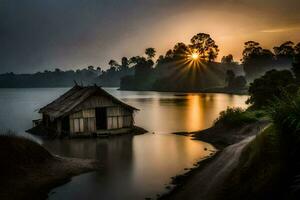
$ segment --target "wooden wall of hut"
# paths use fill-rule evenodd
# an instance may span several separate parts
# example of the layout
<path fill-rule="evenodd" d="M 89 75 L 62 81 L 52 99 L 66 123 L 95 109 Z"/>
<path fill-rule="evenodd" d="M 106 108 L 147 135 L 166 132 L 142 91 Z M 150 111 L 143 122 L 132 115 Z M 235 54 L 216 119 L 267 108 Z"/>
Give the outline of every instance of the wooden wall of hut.
<path fill-rule="evenodd" d="M 95 108 L 91 109 L 87 109 L 74 113 L 70 115 L 70 132 L 73 133 L 92 133 L 97 131 L 96 122 L 96 115 Z M 121 128 L 130 127 L 133 125 L 133 120 L 132 111 L 130 111 L 125 108 L 119 106 L 115 106 L 113 107 L 105 107 L 106 109 L 106 116 L 107 120 L 106 121 L 108 130 L 113 129 L 117 129 Z"/>

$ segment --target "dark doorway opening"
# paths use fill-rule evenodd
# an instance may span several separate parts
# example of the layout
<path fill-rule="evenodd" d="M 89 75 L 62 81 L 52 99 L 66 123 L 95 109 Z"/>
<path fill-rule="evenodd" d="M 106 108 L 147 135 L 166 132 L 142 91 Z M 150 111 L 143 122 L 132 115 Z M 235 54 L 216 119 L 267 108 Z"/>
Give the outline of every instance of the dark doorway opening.
<path fill-rule="evenodd" d="M 62 124 L 61 128 L 62 132 L 62 135 L 67 135 L 70 131 L 70 125 L 69 116 L 62 118 Z"/>
<path fill-rule="evenodd" d="M 96 108 L 96 126 L 97 130 L 103 129 L 107 129 L 107 109 L 105 108 Z"/>

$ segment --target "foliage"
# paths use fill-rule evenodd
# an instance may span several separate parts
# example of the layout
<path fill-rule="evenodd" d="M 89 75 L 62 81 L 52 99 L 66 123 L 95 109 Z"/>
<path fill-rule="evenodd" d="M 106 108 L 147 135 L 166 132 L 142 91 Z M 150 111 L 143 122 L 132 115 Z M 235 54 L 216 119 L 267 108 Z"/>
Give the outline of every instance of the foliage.
<path fill-rule="evenodd" d="M 121 65 L 119 70 L 127 70 L 129 67 L 129 61 L 127 57 L 122 57 L 121 61 Z"/>
<path fill-rule="evenodd" d="M 215 42 L 211 37 L 209 34 L 203 33 L 198 33 L 198 34 L 192 37 L 190 46 L 192 49 L 196 49 L 200 55 L 200 56 L 202 59 L 210 61 L 210 62 L 216 59 L 218 55 L 219 49 Z"/>
<path fill-rule="evenodd" d="M 297 90 L 297 86 L 295 84 L 295 80 L 291 72 L 287 70 L 278 71 L 276 70 L 272 70 L 267 72 L 263 76 L 259 78 L 254 80 L 254 82 L 250 84 L 249 91 L 248 91 L 250 96 L 248 100 L 247 101 L 248 104 L 252 104 L 254 107 L 259 108 L 265 106 L 269 104 L 271 100 L 273 100 L 276 98 L 281 98 L 283 95 L 283 91 L 293 94 Z"/>
<path fill-rule="evenodd" d="M 186 58 L 186 56 L 189 52 L 190 50 L 188 46 L 186 44 L 182 43 L 177 43 L 173 48 L 172 52 L 173 56 L 175 59 L 178 58 Z"/>
<path fill-rule="evenodd" d="M 0 87 L 12 88 L 17 87 L 23 88 L 32 87 L 32 88 L 39 87 L 69 87 L 74 85 L 74 81 L 80 84 L 91 84 L 98 83 L 98 77 L 102 72 L 100 67 L 95 68 L 92 66 L 88 66 L 87 68 L 79 69 L 75 71 L 73 70 L 68 70 L 64 71 L 58 68 L 52 71 L 46 70 L 43 72 L 39 72 L 32 74 L 20 74 L 8 73 L 0 75 Z"/>
<path fill-rule="evenodd" d="M 134 72 L 134 74 L 132 75 L 125 76 L 121 77 L 121 81 L 120 88 L 126 90 L 150 90 L 154 81 L 154 71 L 153 67 L 154 63 L 152 59 L 155 55 L 156 52 L 154 48 L 148 48 L 145 50 L 145 54 L 149 57 L 146 58 L 141 56 L 137 56 L 130 58 L 129 63 L 133 64 Z"/>
<path fill-rule="evenodd" d="M 297 84 L 300 85 L 300 43 L 296 46 L 295 50 L 296 52 L 294 61 L 292 65 L 292 70 L 295 76 Z"/>
<path fill-rule="evenodd" d="M 264 49 L 261 47 L 259 43 L 253 41 L 249 41 L 245 43 L 245 44 L 243 52 L 243 57 L 242 61 L 247 78 L 251 80 L 261 75 L 265 72 L 271 69 L 274 62 L 274 55 L 270 50 Z"/>
<path fill-rule="evenodd" d="M 263 49 L 258 42 L 253 41 L 249 41 L 245 43 L 243 54 L 243 57 L 242 61 L 247 78 L 247 79 L 252 80 L 255 78 L 260 76 L 267 71 L 271 69 L 289 69 L 294 60 L 296 64 L 300 54 L 300 42 L 296 45 L 291 41 L 287 41 L 280 45 L 273 48 L 274 53 L 267 49 Z"/>
<path fill-rule="evenodd" d="M 274 52 L 276 56 L 276 58 L 279 63 L 279 64 L 283 64 L 287 62 L 290 63 L 292 62 L 295 54 L 294 43 L 292 41 L 288 41 L 286 42 L 285 42 L 279 46 L 278 47 L 274 47 Z"/>
<path fill-rule="evenodd" d="M 250 123 L 255 122 L 258 120 L 256 115 L 255 112 L 247 111 L 244 110 L 240 108 L 227 108 L 227 110 L 221 112 L 219 116 L 214 123 L 216 126 L 219 125 L 224 125 L 230 127 L 238 127 L 242 125 Z"/>
<path fill-rule="evenodd" d="M 225 64 L 230 64 L 234 62 L 233 57 L 233 56 L 234 55 L 230 54 L 226 56 L 224 56 L 222 57 L 221 62 Z"/>
<path fill-rule="evenodd" d="M 179 91 L 183 92 L 190 91 L 201 91 L 207 88 L 224 87 L 226 69 L 229 67 L 223 65 L 219 63 L 212 62 L 208 63 L 201 63 L 197 66 L 192 66 L 187 63 L 183 63 L 179 61 L 174 61 L 172 62 L 167 62 L 162 65 L 158 65 L 154 70 L 156 75 L 156 79 L 153 85 L 153 90 L 164 91 Z"/>
<path fill-rule="evenodd" d="M 114 60 L 110 60 L 108 64 L 109 64 L 112 69 L 113 67 L 116 68 L 119 66 L 118 62 Z"/>
<path fill-rule="evenodd" d="M 291 136 L 289 137 L 297 138 L 300 143 L 300 94 L 299 92 L 295 95 L 291 95 L 287 93 L 281 98 L 276 99 L 268 106 L 268 110 L 269 114 L 273 121 L 276 126 L 278 126 L 285 135 L 289 134 Z"/>
<path fill-rule="evenodd" d="M 145 54 L 149 57 L 147 58 L 150 59 L 154 58 L 156 54 L 156 50 L 153 48 L 148 48 L 145 50 Z"/>

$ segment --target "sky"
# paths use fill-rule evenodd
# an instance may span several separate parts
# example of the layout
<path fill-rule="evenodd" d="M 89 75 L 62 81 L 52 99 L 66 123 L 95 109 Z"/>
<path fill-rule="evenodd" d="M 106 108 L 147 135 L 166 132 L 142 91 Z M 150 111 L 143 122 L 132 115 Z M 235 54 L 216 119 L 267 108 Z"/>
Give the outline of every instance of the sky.
<path fill-rule="evenodd" d="M 265 48 L 271 48 L 284 42 L 290 40 L 296 43 L 300 42 L 300 0 L 164 0 L 28 0 L 24 1 L 16 0 L 0 0 L 0 73 L 10 72 L 21 73 L 29 73 L 60 68 L 64 70 L 84 68 L 90 65 L 106 69 L 110 59 L 120 60 L 124 56 L 130 57 L 137 55 L 142 55 L 146 47 L 154 47 L 159 55 L 164 53 L 178 42 L 189 43 L 191 36 L 201 32 L 209 33 L 219 46 L 220 50 L 219 59 L 223 56 L 230 53 L 234 55 L 235 60 L 240 60 L 244 42 L 250 40 L 258 41 Z"/>

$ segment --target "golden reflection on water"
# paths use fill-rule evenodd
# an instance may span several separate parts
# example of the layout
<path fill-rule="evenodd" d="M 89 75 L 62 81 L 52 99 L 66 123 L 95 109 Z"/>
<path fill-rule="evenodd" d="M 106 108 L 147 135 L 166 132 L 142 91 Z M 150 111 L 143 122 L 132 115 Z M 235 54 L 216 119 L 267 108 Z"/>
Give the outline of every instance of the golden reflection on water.
<path fill-rule="evenodd" d="M 188 130 L 197 130 L 198 126 L 199 128 L 199 123 L 201 123 L 201 118 L 202 120 L 204 116 L 203 109 L 200 108 L 203 108 L 203 101 L 200 100 L 200 96 L 198 95 L 188 95 L 187 98 L 187 114 L 186 125 Z"/>
<path fill-rule="evenodd" d="M 195 93 L 183 94 L 178 95 L 170 93 L 164 93 L 148 92 L 146 98 L 123 98 L 124 101 L 140 109 L 140 111 L 136 113 L 135 119 L 136 125 L 143 127 L 150 132 L 161 133 L 169 133 L 183 131 L 189 131 L 187 132 L 202 130 L 210 127 L 218 116 L 220 112 L 224 110 L 228 107 L 239 107 L 246 108 L 245 100 L 249 97 L 236 95 Z"/>

